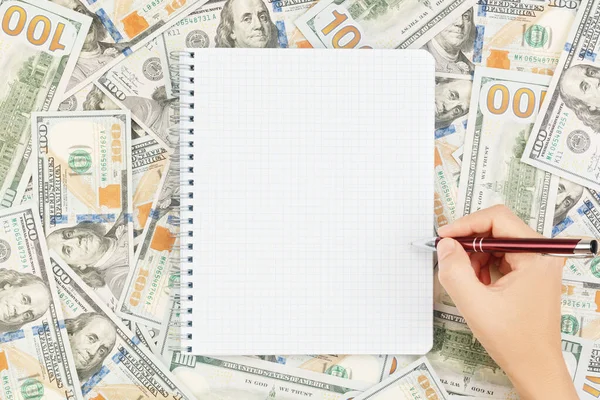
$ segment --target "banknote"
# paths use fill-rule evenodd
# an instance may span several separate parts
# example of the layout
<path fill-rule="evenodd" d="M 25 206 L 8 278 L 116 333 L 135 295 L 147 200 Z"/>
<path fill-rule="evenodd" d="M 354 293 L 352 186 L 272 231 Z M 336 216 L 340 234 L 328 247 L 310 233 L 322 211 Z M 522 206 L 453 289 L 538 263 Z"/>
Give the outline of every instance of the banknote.
<path fill-rule="evenodd" d="M 434 344 L 427 357 L 447 390 L 457 393 L 467 395 L 493 397 L 509 398 L 517 393 L 506 374 L 487 353 L 481 343 L 477 340 L 456 308 L 435 303 L 434 314 Z M 464 347 L 468 342 L 468 352 Z"/>
<path fill-rule="evenodd" d="M 241 399 L 256 400 L 285 398 L 289 400 L 302 399 L 328 400 L 349 399 L 353 398 L 371 385 L 350 380 L 290 367 L 280 365 L 246 357 L 213 358 L 209 357 L 189 355 L 175 352 L 170 363 L 170 369 L 177 378 L 185 382 L 193 382 L 192 392 L 198 399 L 209 400 Z"/>
<path fill-rule="evenodd" d="M 496 204 L 504 204 L 536 231 L 547 236 L 551 234 L 558 182 L 558 178 L 549 173 L 521 162 L 521 156 L 540 105 L 544 97 L 549 80 L 546 76 L 535 74 L 478 67 L 475 71 L 468 126 L 465 141 L 465 147 L 459 187 L 458 216 L 465 215 Z"/>
<path fill-rule="evenodd" d="M 96 83 L 108 97 L 112 101 L 123 109 L 131 110 L 132 119 L 137 123 L 166 149 L 171 153 L 171 149 L 178 144 L 178 131 L 170 132 L 168 128 L 173 125 L 172 117 L 176 115 L 176 98 L 171 96 L 165 85 L 168 79 L 164 73 L 160 60 L 159 43 L 163 38 L 155 38 L 123 61 L 113 67 L 98 79 Z"/>
<path fill-rule="evenodd" d="M 561 331 L 567 335 L 572 335 L 593 341 L 593 346 L 584 379 L 583 385 L 577 385 L 576 387 L 580 392 L 580 399 L 597 399 L 600 395 L 600 346 L 597 341 L 600 337 L 600 284 L 596 283 L 582 282 L 573 281 L 565 279 L 563 280 L 561 302 Z"/>
<path fill-rule="evenodd" d="M 117 314 L 123 318 L 131 319 L 148 326 L 160 329 L 163 318 L 168 309 L 171 302 L 171 289 L 176 281 L 181 266 L 179 258 L 179 201 L 177 197 L 181 188 L 179 178 L 179 161 L 174 157 L 165 170 L 160 183 L 161 191 L 152 208 L 142 236 L 145 240 L 137 246 L 135 257 L 136 263 L 127 279 L 126 289 L 117 309 Z"/>
<path fill-rule="evenodd" d="M 81 397 L 80 385 L 77 376 L 60 303 L 55 284 L 43 234 L 42 226 L 35 208 L 23 206 L 15 206 L 0 212 L 0 285 L 0 349 L 0 375 L 2 379 L 2 397 L 22 400 L 36 398 L 76 399 Z"/>
<path fill-rule="evenodd" d="M 572 335 L 595 341 L 600 340 L 600 283 L 581 282 L 565 279 L 562 284 L 561 307 L 561 331 L 565 334 Z"/>
<path fill-rule="evenodd" d="M 426 357 L 421 357 L 413 363 L 407 366 L 401 370 L 391 375 L 382 382 L 370 388 L 366 391 L 356 397 L 355 400 L 371 400 L 416 399 L 445 400 L 449 399 L 449 395 L 441 383 L 433 368 Z"/>
<path fill-rule="evenodd" d="M 36 194 L 48 244 L 88 285 L 88 290 L 95 290 L 107 305 L 114 309 L 123 290 L 128 272 L 133 263 L 133 252 L 131 147 L 129 138 L 130 124 L 129 111 L 105 111 L 32 113 L 33 148 L 36 172 L 33 176 L 34 190 Z"/>
<path fill-rule="evenodd" d="M 197 48 L 220 47 L 230 48 L 243 47 L 266 48 L 286 48 L 311 47 L 295 25 L 294 21 L 309 8 L 315 4 L 317 0 L 282 1 L 260 0 L 236 0 L 216 1 L 212 0 L 191 12 L 180 20 L 163 34 L 164 41 L 161 51 L 161 60 L 166 67 L 164 72 L 169 73 L 178 70 L 173 64 L 178 62 L 177 53 L 187 48 Z M 252 29 L 247 31 L 239 29 L 242 25 L 242 20 L 233 16 L 234 11 L 239 13 L 248 12 L 254 13 L 261 12 L 265 19 L 260 24 L 258 36 Z M 170 74 L 171 85 L 177 91 L 179 87 L 179 81 L 176 74 Z M 234 29 L 236 31 L 236 38 L 231 37 Z M 237 37 L 240 34 L 245 34 L 245 37 Z M 231 7 L 234 3 L 238 7 Z"/>
<path fill-rule="evenodd" d="M 592 189 L 586 188 L 564 179 L 560 179 L 556 205 L 555 209 L 554 226 L 552 232 L 552 237 L 573 237 L 583 239 L 600 239 L 600 194 Z M 576 258 L 570 257 L 566 259 L 564 274 L 566 278 L 580 281 L 600 283 L 600 257 L 592 258 Z"/>
<path fill-rule="evenodd" d="M 296 25 L 314 48 L 419 48 L 429 41 L 451 22 L 455 20 L 474 5 L 475 1 L 467 0 L 415 0 L 395 1 L 377 0 L 366 2 L 355 0 L 321 0 L 295 21 Z"/>
<path fill-rule="evenodd" d="M 91 27 L 86 31 L 85 43 L 68 83 L 66 96 L 71 96 L 96 79 L 113 66 L 144 46 L 147 42 L 160 35 L 193 7 L 201 5 L 205 0 L 168 0 L 159 2 L 150 0 L 142 0 L 126 2 L 118 2 L 114 0 L 81 1 L 77 0 L 50 0 L 54 3 L 75 11 L 92 19 Z"/>
<path fill-rule="evenodd" d="M 579 0 L 551 0 L 539 1 L 519 0 L 508 3 L 500 0 L 486 0 L 479 3 L 475 9 L 475 24 L 477 28 L 477 37 L 473 46 L 472 59 L 475 64 L 495 68 L 499 68 L 548 75 L 552 75 L 558 63 L 571 26 L 575 18 L 579 4 Z"/>
<path fill-rule="evenodd" d="M 578 387 L 580 400 L 597 400 L 600 396 L 600 343 L 595 342 L 592 349 L 585 377 L 582 388 Z"/>
<path fill-rule="evenodd" d="M 0 154 L 0 206 L 6 208 L 20 203 L 31 174 L 28 164 L 31 153 L 29 113 L 33 111 L 55 110 L 60 104 L 66 85 L 81 51 L 86 34 L 90 27 L 91 19 L 47 2 L 33 2 L 17 0 L 7 1 L 0 1 L 0 16 L 3 22 L 0 32 L 0 69 L 4 75 L 0 83 L 0 109 L 4 123 L 0 125 L 0 134 L 3 144 Z M 38 23 L 43 25 L 40 38 L 36 39 L 33 35 Z"/>
<path fill-rule="evenodd" d="M 82 111 L 105 110 L 119 110 L 123 109 L 109 99 L 107 95 L 94 84 L 92 83 L 84 87 L 76 93 L 66 98 L 59 106 L 58 111 Z M 147 133 L 134 121 L 130 124 L 132 125 L 131 138 L 134 139 L 140 137 L 147 136 Z"/>
<path fill-rule="evenodd" d="M 582 0 L 579 9 L 548 90 L 549 95 L 543 103 L 522 156 L 522 161 L 584 186 L 600 191 L 600 65 L 596 59 L 600 47 L 600 43 L 597 39 L 600 34 L 600 25 L 597 20 L 600 9 L 600 0 Z"/>
<path fill-rule="evenodd" d="M 133 213 L 134 245 L 137 245 L 143 241 L 146 223 L 149 219 L 151 210 L 154 203 L 158 200 L 160 192 L 160 184 L 163 176 L 167 171 L 169 160 L 167 150 L 163 147 L 151 136 L 147 135 L 142 137 L 131 140 L 132 172 L 133 193 L 132 197 Z"/>
<path fill-rule="evenodd" d="M 487 353 L 481 344 L 474 336 L 468 327 L 465 320 L 454 307 L 435 304 L 434 309 L 434 345 L 427 357 L 447 390 L 456 394 L 511 399 L 516 399 L 518 395 L 506 374 Z M 563 357 L 573 382 L 580 393 L 584 382 L 589 358 L 592 350 L 592 341 L 571 335 L 563 334 L 561 343 Z M 469 347 L 464 347 L 467 342 Z"/>
<path fill-rule="evenodd" d="M 159 192 L 158 184 L 167 160 L 168 151 L 155 140 L 144 132 L 142 128 L 132 121 L 131 149 L 132 163 L 132 178 L 133 196 L 132 200 L 133 218 L 134 246 L 141 242 L 145 224 L 148 218 L 152 204 Z M 82 89 L 62 102 L 59 107 L 59 111 L 117 110 L 121 110 L 105 93 L 92 83 Z M 31 198 L 28 184 L 24 197 Z"/>
<path fill-rule="evenodd" d="M 435 79 L 435 147 L 434 164 L 435 174 L 434 208 L 435 218 L 434 222 L 436 229 L 455 220 L 457 207 L 459 180 L 462 162 L 462 158 L 458 154 L 464 145 L 470 103 L 472 84 L 472 77 L 464 75 L 437 73 Z"/>
<path fill-rule="evenodd" d="M 389 375 L 385 369 L 389 355 L 341 355 L 327 354 L 325 355 L 281 355 L 253 356 L 263 360 L 277 363 L 283 365 L 352 380 L 373 384 L 380 382 Z"/>
<path fill-rule="evenodd" d="M 103 303 L 103 301 L 92 293 L 78 275 L 51 250 L 50 255 L 54 275 L 65 318 L 65 323 L 74 357 L 77 376 L 80 380 L 83 397 L 87 399 L 114 399 L 167 398 L 175 400 L 194 399 L 183 385 L 154 356 L 140 341 Z"/>

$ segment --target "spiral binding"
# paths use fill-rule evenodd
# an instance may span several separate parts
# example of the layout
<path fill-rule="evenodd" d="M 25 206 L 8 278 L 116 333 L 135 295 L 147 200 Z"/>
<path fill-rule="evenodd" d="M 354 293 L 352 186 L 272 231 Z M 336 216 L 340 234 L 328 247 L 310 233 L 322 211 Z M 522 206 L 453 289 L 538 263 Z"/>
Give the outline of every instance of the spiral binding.
<path fill-rule="evenodd" d="M 188 162 L 193 161 L 194 133 L 194 90 L 185 87 L 194 83 L 194 61 L 195 53 L 191 51 L 178 51 L 169 53 L 170 58 L 174 61 L 171 65 L 171 77 L 178 83 L 173 85 L 173 95 L 180 96 L 177 103 L 178 113 L 170 120 L 174 124 L 169 130 L 171 135 L 179 135 L 180 188 L 180 195 L 175 197 L 180 202 L 180 232 L 178 236 L 180 243 L 179 249 L 180 253 L 179 257 L 173 257 L 173 261 L 179 264 L 179 272 L 175 274 L 179 279 L 180 283 L 173 288 L 173 299 L 175 304 L 179 302 L 179 320 L 170 324 L 179 331 L 168 334 L 182 344 L 174 349 L 183 353 L 192 353 L 193 325 L 192 319 L 193 309 L 192 303 L 193 299 L 193 228 L 194 170 L 193 165 L 184 165 Z"/>

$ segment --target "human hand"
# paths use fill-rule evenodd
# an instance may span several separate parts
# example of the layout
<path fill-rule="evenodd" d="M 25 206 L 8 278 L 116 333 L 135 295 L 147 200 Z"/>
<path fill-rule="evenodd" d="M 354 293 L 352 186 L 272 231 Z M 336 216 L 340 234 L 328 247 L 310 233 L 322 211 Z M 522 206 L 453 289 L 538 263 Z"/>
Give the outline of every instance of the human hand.
<path fill-rule="evenodd" d="M 438 235 L 445 238 L 439 242 L 437 247 L 440 282 L 457 306 L 473 333 L 500 367 L 505 371 L 519 393 L 525 399 L 554 399 L 569 400 L 578 398 L 562 355 L 560 326 L 561 314 L 560 309 L 562 274 L 565 259 L 529 253 L 494 254 L 482 253 L 468 253 L 456 242 L 448 237 L 485 236 L 519 238 L 542 237 L 504 206 L 495 206 L 463 217 L 451 224 L 438 229 Z M 490 264 L 499 259 L 499 271 L 503 276 L 492 284 L 489 271 Z"/>

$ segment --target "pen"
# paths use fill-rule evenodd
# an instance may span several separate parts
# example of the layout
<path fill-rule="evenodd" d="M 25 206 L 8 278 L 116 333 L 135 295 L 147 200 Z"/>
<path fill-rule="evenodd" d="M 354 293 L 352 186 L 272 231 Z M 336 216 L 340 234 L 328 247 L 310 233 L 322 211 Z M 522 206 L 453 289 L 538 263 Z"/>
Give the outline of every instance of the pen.
<path fill-rule="evenodd" d="M 524 239 L 512 238 L 474 237 L 459 237 L 453 239 L 460 243 L 467 252 L 479 252 L 490 253 L 494 252 L 503 253 L 539 253 L 567 257 L 579 257 L 583 258 L 597 256 L 599 249 L 598 241 L 573 238 L 522 238 Z M 415 246 L 435 251 L 437 245 L 442 238 L 436 237 L 411 243 Z"/>

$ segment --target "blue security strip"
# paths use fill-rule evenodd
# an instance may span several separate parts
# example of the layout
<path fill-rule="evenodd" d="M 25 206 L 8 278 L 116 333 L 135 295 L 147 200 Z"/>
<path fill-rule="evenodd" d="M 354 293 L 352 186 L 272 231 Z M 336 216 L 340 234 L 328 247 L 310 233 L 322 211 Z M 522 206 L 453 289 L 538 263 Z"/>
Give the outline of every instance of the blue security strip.
<path fill-rule="evenodd" d="M 129 213 L 124 213 L 124 220 L 127 222 L 133 222 L 133 214 Z"/>
<path fill-rule="evenodd" d="M 115 222 L 116 218 L 114 213 L 109 214 L 76 214 L 76 223 L 84 222 L 103 223 L 111 222 Z"/>
<path fill-rule="evenodd" d="M 571 217 L 566 217 L 565 219 L 553 227 L 551 235 L 553 238 L 562 232 L 568 227 L 574 223 L 574 222 Z"/>
<path fill-rule="evenodd" d="M 277 0 L 271 2 L 272 4 L 272 9 L 274 13 L 278 13 L 282 12 L 281 2 Z"/>
<path fill-rule="evenodd" d="M 86 0 L 88 4 L 88 5 L 92 5 L 92 4 L 96 3 L 97 0 Z"/>
<path fill-rule="evenodd" d="M 473 48 L 473 61 L 476 63 L 480 63 L 482 60 L 482 51 L 483 47 L 484 39 L 485 26 L 479 24 L 476 28 L 476 36 Z"/>
<path fill-rule="evenodd" d="M 136 345 L 137 345 L 142 342 L 141 341 L 137 336 L 135 336 L 130 340 Z"/>
<path fill-rule="evenodd" d="M 116 27 L 112 22 L 108 15 L 103 9 L 99 9 L 96 14 L 100 19 L 102 23 L 105 27 L 115 42 L 118 43 L 124 39 Z"/>
<path fill-rule="evenodd" d="M 24 332 L 22 329 L 21 329 L 11 332 L 7 332 L 0 335 L 0 343 L 8 343 L 17 340 L 19 340 L 25 337 Z"/>
<path fill-rule="evenodd" d="M 485 2 L 482 3 L 484 4 L 480 4 L 477 8 L 477 16 L 484 17 L 486 16 L 486 7 L 487 3 Z"/>
<path fill-rule="evenodd" d="M 568 42 L 566 44 L 565 42 L 564 49 L 565 51 L 569 52 L 571 50 L 572 46 L 572 44 Z"/>
<path fill-rule="evenodd" d="M 441 138 L 452 134 L 456 132 L 456 127 L 452 124 L 448 126 L 448 127 L 436 129 L 434 132 L 434 137 L 436 140 Z"/>
<path fill-rule="evenodd" d="M 110 369 L 103 365 L 99 371 L 97 373 L 90 377 L 90 379 L 82 385 L 81 390 L 82 388 L 82 393 L 84 396 L 88 394 L 104 377 L 110 373 Z"/>
<path fill-rule="evenodd" d="M 38 336 L 43 333 L 48 332 L 50 331 L 50 327 L 46 325 L 47 326 L 42 325 L 32 326 L 31 328 L 34 336 Z"/>
<path fill-rule="evenodd" d="M 278 33 L 278 41 L 281 48 L 287 48 L 289 47 L 285 27 L 285 25 L 283 21 L 276 21 L 275 25 L 276 25 Z"/>
<path fill-rule="evenodd" d="M 130 47 L 126 47 L 126 48 L 122 50 L 122 53 L 126 56 L 128 56 L 132 54 L 133 52 Z"/>
<path fill-rule="evenodd" d="M 66 224 L 68 221 L 68 216 L 64 215 L 59 215 L 61 216 L 50 216 L 50 223 L 51 225 L 55 225 Z"/>

